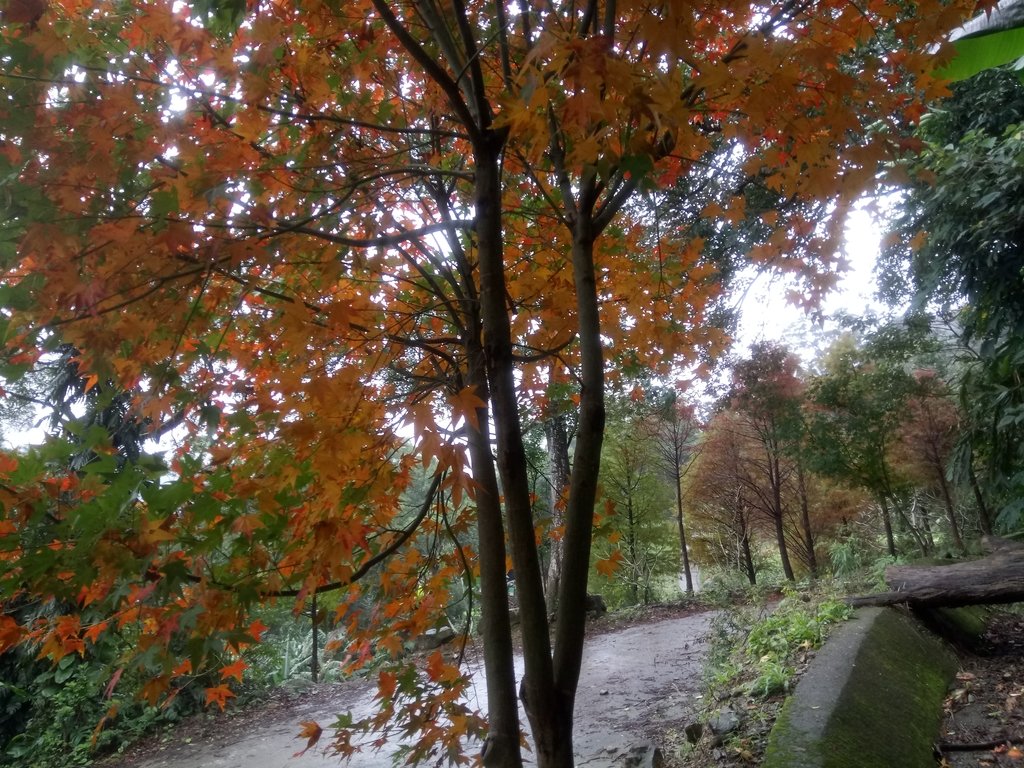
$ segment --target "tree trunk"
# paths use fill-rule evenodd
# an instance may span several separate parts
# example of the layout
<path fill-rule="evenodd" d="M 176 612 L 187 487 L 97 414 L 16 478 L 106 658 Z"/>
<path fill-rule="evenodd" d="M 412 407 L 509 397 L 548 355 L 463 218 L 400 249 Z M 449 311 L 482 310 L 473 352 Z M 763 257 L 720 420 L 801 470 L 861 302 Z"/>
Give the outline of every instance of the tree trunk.
<path fill-rule="evenodd" d="M 627 549 L 629 553 L 629 557 L 630 565 L 634 572 L 629 582 L 631 603 L 635 605 L 639 603 L 639 584 L 641 576 L 640 568 L 637 549 L 637 541 L 632 504 L 631 496 L 627 501 Z"/>
<path fill-rule="evenodd" d="M 979 520 L 980 527 L 983 533 L 987 535 L 992 535 L 992 521 L 979 484 L 972 460 L 968 467 L 968 475 L 970 484 L 975 497 L 978 508 Z"/>
<path fill-rule="evenodd" d="M 900 603 L 927 606 L 954 606 L 996 604 L 1024 601 L 1024 548 L 1020 544 L 995 540 L 996 551 L 987 557 L 978 560 L 938 566 L 889 566 L 885 573 L 886 582 L 893 591 L 887 593 L 849 598 L 848 603 L 855 605 L 882 605 Z"/>
<path fill-rule="evenodd" d="M 481 400 L 492 402 L 497 442 L 497 458 L 505 499 L 520 606 L 524 656 L 528 672 L 542 685 L 550 685 L 550 655 L 538 560 L 533 539 L 525 458 L 514 389 L 511 335 L 506 311 L 501 212 L 501 189 L 497 147 L 482 142 L 476 149 L 475 197 L 480 283 L 480 335 L 471 334 L 470 346 L 480 354 L 471 355 L 471 380 Z M 477 428 L 469 430 L 474 479 L 479 487 L 477 494 L 482 611 L 490 729 L 484 753 L 486 767 L 517 768 L 521 765 L 518 716 L 506 579 L 505 537 L 501 505 L 484 408 L 479 410 Z M 522 540 L 523 516 L 530 531 L 529 542 Z"/>
<path fill-rule="evenodd" d="M 942 495 L 944 505 L 951 528 L 950 528 L 954 545 L 961 554 L 966 554 L 966 548 L 962 539 L 950 490 L 949 485 L 942 470 L 941 466 L 936 465 L 936 473 Z"/>
<path fill-rule="evenodd" d="M 896 504 L 896 510 L 902 531 L 908 533 L 913 537 L 923 556 L 927 555 L 928 551 L 927 540 L 919 529 L 908 516 L 902 504 Z"/>
<path fill-rule="evenodd" d="M 562 528 L 564 524 L 564 501 L 563 497 L 569 482 L 570 473 L 568 447 L 568 437 L 564 413 L 558 413 L 549 417 L 544 424 L 545 434 L 547 442 L 550 480 L 550 504 L 552 528 Z M 550 554 L 545 590 L 548 614 L 556 611 L 563 557 L 562 535 L 550 539 Z"/>
<path fill-rule="evenodd" d="M 892 522 L 887 500 L 884 494 L 878 496 L 882 515 L 888 550 L 889 555 L 894 558 L 897 556 L 896 551 Z"/>
<path fill-rule="evenodd" d="M 785 577 L 790 581 L 795 581 L 795 577 L 790 560 L 787 547 L 783 522 L 783 507 L 781 497 L 781 478 L 778 454 L 771 456 L 771 469 L 772 503 L 773 507 L 772 514 L 778 548 Z"/>
<path fill-rule="evenodd" d="M 928 547 L 924 554 L 927 555 L 934 550 L 935 545 L 933 532 L 930 523 L 929 512 L 927 506 L 922 502 L 920 505 L 920 516 L 921 524 Z"/>
<path fill-rule="evenodd" d="M 689 560 L 687 546 L 687 541 L 684 522 L 684 509 L 682 495 L 681 481 L 682 479 L 678 459 L 676 462 L 674 475 L 676 491 L 677 521 L 681 551 L 681 559 L 685 581 L 687 594 L 693 594 L 693 580 Z"/>
<path fill-rule="evenodd" d="M 749 534 L 745 532 L 742 537 L 741 541 L 742 553 L 747 576 L 749 582 L 751 586 L 756 585 L 756 573 L 752 557 L 750 546 Z"/>
<path fill-rule="evenodd" d="M 812 578 L 816 578 L 818 574 L 818 566 L 816 558 L 814 542 L 809 513 L 809 506 L 802 463 L 798 463 L 797 467 L 798 479 L 798 488 L 800 497 L 801 513 L 801 520 L 805 546 L 807 553 L 807 563 Z"/>
<path fill-rule="evenodd" d="M 487 408 L 477 410 L 477 429 L 469 426 L 468 439 L 473 475 L 476 486 L 477 530 L 479 553 L 481 608 L 481 629 L 487 690 L 489 733 L 484 747 L 484 768 L 521 768 L 520 729 L 506 573 L 506 546 L 499 491 L 490 445 Z M 482 401 L 488 401 L 488 389 L 482 351 L 477 337 L 467 343 L 470 370 L 468 380 Z"/>
<path fill-rule="evenodd" d="M 560 588 L 554 651 L 555 688 L 560 719 L 552 736 L 556 739 L 551 761 L 544 760 L 538 745 L 538 768 L 574 768 L 571 737 L 573 709 L 583 655 L 586 592 L 596 496 L 605 421 L 603 348 L 601 343 L 597 282 L 593 259 L 594 232 L 591 212 L 596 192 L 591 181 L 581 185 L 573 238 L 572 257 L 578 315 L 581 368 L 580 416 L 573 459 L 569 501 L 567 506 L 563 569 Z"/>
<path fill-rule="evenodd" d="M 311 617 L 312 639 L 312 649 L 310 667 L 311 677 L 311 681 L 316 684 L 319 680 L 319 656 L 318 652 L 319 630 L 319 619 L 317 607 L 317 592 L 315 588 L 311 595 L 311 606 L 310 613 Z"/>

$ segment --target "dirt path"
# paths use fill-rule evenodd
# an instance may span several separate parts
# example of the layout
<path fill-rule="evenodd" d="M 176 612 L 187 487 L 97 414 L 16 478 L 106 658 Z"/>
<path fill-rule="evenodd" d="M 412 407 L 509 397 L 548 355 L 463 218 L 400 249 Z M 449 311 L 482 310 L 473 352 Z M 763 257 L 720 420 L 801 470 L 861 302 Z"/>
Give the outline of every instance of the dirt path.
<path fill-rule="evenodd" d="M 578 768 L 610 768 L 621 765 L 624 751 L 641 741 L 655 723 L 659 730 L 675 725 L 680 727 L 695 708 L 708 629 L 713 614 L 705 612 L 653 621 L 588 637 L 577 701 L 576 751 Z M 123 759 L 106 763 L 104 768 L 317 768 L 338 767 L 339 761 L 311 751 L 302 757 L 292 758 L 302 745 L 295 739 L 301 719 L 330 723 L 339 712 L 351 710 L 357 715 L 372 710 L 375 689 L 364 681 L 321 687 L 297 704 L 273 704 L 212 721 L 208 729 L 178 728 L 168 740 L 150 742 Z M 387 749 L 379 753 L 367 752 L 354 757 L 350 764 L 359 768 L 391 768 Z M 481 670 L 473 669 L 474 689 L 481 703 L 487 698 Z M 517 659 L 517 672 L 521 674 L 521 659 Z"/>

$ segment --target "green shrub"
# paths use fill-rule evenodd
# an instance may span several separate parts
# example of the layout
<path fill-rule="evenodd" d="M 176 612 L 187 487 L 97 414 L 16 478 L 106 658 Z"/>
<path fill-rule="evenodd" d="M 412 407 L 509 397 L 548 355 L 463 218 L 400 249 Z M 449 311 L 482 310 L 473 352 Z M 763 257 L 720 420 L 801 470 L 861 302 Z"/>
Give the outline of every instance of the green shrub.
<path fill-rule="evenodd" d="M 765 698 L 784 693 L 790 685 L 799 653 L 819 647 L 833 625 L 850 617 L 852 609 L 836 599 L 815 599 L 808 595 L 788 597 L 772 611 L 766 605 L 759 614 L 746 608 L 723 611 L 712 624 L 705 678 L 711 694 L 742 687 L 752 696 Z"/>

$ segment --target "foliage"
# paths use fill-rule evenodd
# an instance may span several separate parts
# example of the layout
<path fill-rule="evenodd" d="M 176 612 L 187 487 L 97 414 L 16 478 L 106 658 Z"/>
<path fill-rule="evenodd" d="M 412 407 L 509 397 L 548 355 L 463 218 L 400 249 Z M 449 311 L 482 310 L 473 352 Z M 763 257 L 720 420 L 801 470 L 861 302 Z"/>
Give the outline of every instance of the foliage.
<path fill-rule="evenodd" d="M 611 409 L 602 459 L 601 483 L 604 506 L 596 524 L 595 533 L 598 538 L 594 551 L 595 566 L 590 576 L 595 589 L 605 595 L 614 606 L 647 604 L 664 597 L 674 597 L 678 592 L 679 543 L 673 534 L 672 516 L 673 490 L 659 463 L 655 438 L 647 431 L 643 413 L 636 404 L 626 401 Z"/>
<path fill-rule="evenodd" d="M 540 768 L 570 766 L 572 709 L 583 649 L 583 610 L 604 426 L 606 379 L 641 365 L 661 376 L 722 349 L 722 329 L 705 321 L 718 296 L 714 256 L 699 238 L 664 238 L 654 251 L 646 222 L 627 203 L 639 192 L 707 178 L 721 152 L 741 165 L 743 181 L 790 205 L 764 212 L 746 258 L 803 276 L 809 302 L 830 286 L 843 213 L 869 184 L 936 81 L 925 73 L 930 44 L 973 5 L 963 0 L 910 9 L 900 2 L 701 3 L 436 3 L 431 0 L 330 2 L 54 2 L 8 7 L 0 38 L 5 66 L 0 82 L 0 144 L 3 374 L 12 380 L 67 353 L 84 395 L 97 391 L 142 438 L 167 435 L 168 443 L 128 457 L 110 429 L 94 423 L 21 454 L 0 456 L 0 652 L 30 645 L 51 662 L 89 653 L 108 635 L 130 626 L 138 633 L 122 664 L 156 699 L 200 687 L 208 704 L 225 706 L 265 628 L 252 614 L 261 604 L 338 590 L 337 620 L 346 626 L 352 669 L 387 654 L 395 665 L 379 672 L 380 712 L 352 728 L 421 733 L 408 759 L 466 761 L 462 741 L 482 735 L 483 719 L 462 700 L 467 680 L 438 653 L 416 669 L 399 660 L 402 636 L 434 626 L 456 597 L 479 591 L 489 698 L 488 764 L 520 767 L 520 729 L 506 586 L 510 563 L 521 609 L 526 707 Z M 579 384 L 575 453 L 566 502 L 558 620 L 550 637 L 520 406 L 542 401 L 555 355 Z M 739 193 L 704 204 L 701 219 L 743 221 L 748 197 Z M 412 510 L 402 502 L 416 464 L 435 470 Z M 41 622 L 27 622 L 9 607 L 24 597 L 53 609 Z M 349 753 L 348 729 L 341 728 L 333 746 Z"/>
<path fill-rule="evenodd" d="M 874 497 L 881 512 L 888 550 L 895 556 L 896 544 L 891 512 L 907 484 L 907 478 L 893 462 L 892 452 L 905 411 L 907 401 L 914 389 L 914 379 L 905 366 L 909 352 L 906 344 L 891 346 L 890 327 L 858 343 L 851 337 L 838 341 L 826 354 L 823 373 L 809 384 L 809 434 L 815 448 L 808 454 L 815 470 L 851 486 L 862 488 Z"/>
<path fill-rule="evenodd" d="M 0 695 L 3 716 L 0 720 L 0 765 L 33 768 L 55 768 L 91 765 L 96 755 L 120 750 L 154 728 L 170 724 L 199 709 L 201 702 L 192 692 L 186 691 L 164 706 L 156 706 L 141 696 L 147 681 L 129 673 L 123 675 L 111 686 L 109 665 L 66 655 L 55 667 L 22 657 L 16 668 L 4 669 L 4 681 Z"/>
<path fill-rule="evenodd" d="M 773 527 L 782 566 L 787 579 L 796 580 L 790 560 L 785 528 L 787 509 L 783 497 L 788 488 L 795 486 L 802 468 L 799 447 L 802 436 L 802 422 L 800 416 L 801 381 L 796 374 L 797 362 L 795 356 L 783 347 L 773 344 L 757 343 L 752 348 L 749 358 L 737 361 L 733 368 L 732 411 L 738 416 L 736 427 L 749 446 L 746 456 L 747 473 L 743 476 L 748 496 L 755 510 L 767 517 Z M 806 546 L 814 571 L 813 544 L 808 523 Z"/>
<path fill-rule="evenodd" d="M 986 10 L 957 29 L 949 37 L 955 52 L 951 60 L 942 66 L 940 71 L 943 76 L 953 80 L 962 80 L 984 70 L 1009 64 L 1019 73 L 1024 59 L 1024 14 L 1019 0 L 1003 0 L 994 7 Z"/>
<path fill-rule="evenodd" d="M 786 692 L 794 673 L 793 664 L 798 654 L 818 648 L 834 625 L 849 618 L 853 611 L 837 599 L 820 596 L 802 599 L 791 595 L 761 618 L 742 613 L 733 616 L 731 628 L 719 632 L 718 649 L 711 657 L 712 683 L 716 689 L 734 689 L 741 681 L 750 694 L 757 697 L 770 697 Z"/>
<path fill-rule="evenodd" d="M 1017 376 L 1024 348 L 1024 304 L 1021 299 L 1021 199 L 1022 120 L 1024 116 L 1024 86 L 1011 73 L 990 69 L 954 86 L 952 96 L 937 105 L 919 127 L 920 151 L 906 164 L 912 183 L 893 228 L 892 241 L 882 256 L 889 292 L 913 296 L 919 306 L 932 301 L 943 315 L 953 316 L 962 347 L 958 386 L 966 425 L 957 455 L 957 476 L 964 481 L 976 471 L 983 475 L 987 500 L 1000 512 L 1003 530 L 1014 531 L 1020 522 L 1021 477 L 1018 469 L 1024 447 L 1024 396 Z"/>

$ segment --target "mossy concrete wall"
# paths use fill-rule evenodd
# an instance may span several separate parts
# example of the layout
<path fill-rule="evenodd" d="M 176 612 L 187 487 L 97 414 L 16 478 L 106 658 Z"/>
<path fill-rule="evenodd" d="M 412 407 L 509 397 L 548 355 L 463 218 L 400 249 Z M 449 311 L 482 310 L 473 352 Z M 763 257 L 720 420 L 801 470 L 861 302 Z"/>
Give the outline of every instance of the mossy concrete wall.
<path fill-rule="evenodd" d="M 889 608 L 864 608 L 830 637 L 786 703 L 771 734 L 762 768 L 935 768 L 931 747 L 938 731 L 943 698 L 957 667 L 956 659 L 942 641 L 926 631 L 912 619 Z"/>

